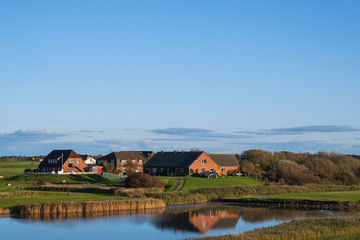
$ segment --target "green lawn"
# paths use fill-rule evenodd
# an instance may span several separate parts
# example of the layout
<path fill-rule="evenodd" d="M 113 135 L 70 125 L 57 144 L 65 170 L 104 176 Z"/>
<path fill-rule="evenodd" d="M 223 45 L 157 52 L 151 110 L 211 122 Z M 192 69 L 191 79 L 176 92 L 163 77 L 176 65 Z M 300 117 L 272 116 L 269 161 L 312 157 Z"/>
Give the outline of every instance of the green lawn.
<path fill-rule="evenodd" d="M 0 207 L 9 207 L 21 204 L 33 202 L 37 202 L 58 201 L 63 201 L 70 200 L 74 201 L 91 200 L 108 199 L 119 198 L 124 198 L 122 197 L 114 196 L 111 194 L 106 194 L 84 193 L 76 193 L 72 192 L 69 196 L 67 193 L 59 192 L 49 192 L 54 194 L 55 195 L 39 196 L 34 197 L 4 198 L 0 199 Z"/>
<path fill-rule="evenodd" d="M 110 180 L 105 178 L 101 175 L 96 174 L 82 175 L 53 175 L 47 174 L 49 175 L 19 175 L 15 176 L 5 179 L 0 179 L 0 189 L 5 188 L 7 183 L 11 183 L 11 187 L 22 186 L 26 186 L 32 184 L 38 183 L 41 181 L 43 181 L 54 184 L 60 184 L 64 182 L 71 184 L 93 184 L 120 185 L 125 179 Z"/>
<path fill-rule="evenodd" d="M 39 162 L 35 161 L 0 161 L 0 176 L 14 176 L 23 173 L 26 168 L 35 169 L 37 169 L 39 164 Z"/>
<path fill-rule="evenodd" d="M 251 196 L 254 198 L 258 198 L 279 199 L 304 199 L 309 200 L 330 201 L 343 201 L 356 202 L 360 202 L 360 190 L 355 190 L 357 191 L 352 191 L 330 192 L 321 192 L 299 193 L 290 194 L 272 195 L 259 195 Z"/>
<path fill-rule="evenodd" d="M 257 181 L 251 178 L 246 177 L 242 177 L 232 176 L 234 177 L 214 178 L 209 178 L 193 177 L 189 177 L 185 179 L 185 183 L 182 189 L 182 190 L 189 189 L 193 189 L 209 187 L 224 187 L 231 186 L 252 185 L 263 185 L 263 183 Z"/>
<path fill-rule="evenodd" d="M 168 177 L 160 176 L 162 177 L 157 177 L 160 181 L 161 182 L 164 184 L 164 191 L 166 192 L 174 190 L 174 189 L 176 186 L 176 177 Z"/>

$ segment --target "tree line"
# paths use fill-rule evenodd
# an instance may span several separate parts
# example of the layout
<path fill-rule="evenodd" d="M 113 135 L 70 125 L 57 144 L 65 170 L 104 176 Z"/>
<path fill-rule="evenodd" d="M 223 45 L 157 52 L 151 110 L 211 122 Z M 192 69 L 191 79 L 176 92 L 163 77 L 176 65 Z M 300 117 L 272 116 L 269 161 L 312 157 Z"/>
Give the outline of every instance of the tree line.
<path fill-rule="evenodd" d="M 314 154 L 310 153 L 294 153 L 286 151 L 274 152 L 270 152 L 256 149 L 252 149 L 237 155 L 240 165 L 240 171 L 246 176 L 265 181 L 274 182 L 283 182 L 289 184 L 323 183 L 360 184 L 360 160 L 358 155 L 346 155 L 333 152 L 319 152 Z"/>

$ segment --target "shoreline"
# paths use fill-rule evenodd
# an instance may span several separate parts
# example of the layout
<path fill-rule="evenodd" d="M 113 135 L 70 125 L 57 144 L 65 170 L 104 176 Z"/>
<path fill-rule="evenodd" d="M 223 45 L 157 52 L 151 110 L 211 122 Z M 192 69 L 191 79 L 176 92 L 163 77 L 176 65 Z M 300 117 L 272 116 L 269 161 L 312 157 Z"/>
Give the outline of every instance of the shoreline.
<path fill-rule="evenodd" d="M 263 207 L 290 208 L 303 209 L 310 210 L 308 209 L 330 210 L 360 210 L 360 203 L 355 203 L 347 201 L 321 201 L 317 200 L 297 199 L 274 199 L 252 198 L 241 198 L 237 199 L 224 199 L 218 200 L 225 204 L 237 204 L 245 206 Z"/>
<path fill-rule="evenodd" d="M 167 205 L 160 199 L 146 198 L 131 198 L 129 199 L 122 199 L 100 200 L 74 201 L 43 202 L 22 204 L 7 208 L 0 208 L 0 214 L 17 214 L 23 217 L 34 216 L 38 215 L 39 216 L 47 214 L 51 215 L 74 214 L 81 214 L 102 213 L 118 211 L 129 210 L 145 210 L 159 208 L 163 208 Z"/>

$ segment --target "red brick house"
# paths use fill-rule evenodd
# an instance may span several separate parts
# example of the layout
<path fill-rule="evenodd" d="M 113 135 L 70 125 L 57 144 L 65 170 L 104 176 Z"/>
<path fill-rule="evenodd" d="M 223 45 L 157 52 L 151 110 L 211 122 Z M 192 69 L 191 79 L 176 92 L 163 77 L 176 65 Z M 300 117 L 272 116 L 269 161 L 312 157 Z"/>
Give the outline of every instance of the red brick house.
<path fill-rule="evenodd" d="M 39 170 L 40 172 L 49 173 L 71 173 L 84 172 L 84 170 L 87 166 L 82 159 L 75 151 L 71 150 L 54 150 L 49 154 L 47 155 L 39 165 Z"/>
<path fill-rule="evenodd" d="M 234 171 L 234 170 L 238 171 L 240 166 L 238 160 L 236 159 L 235 154 L 207 154 L 217 163 L 218 167 L 217 171 L 220 172 L 222 173 L 220 174 L 228 174 L 229 171 Z"/>
<path fill-rule="evenodd" d="M 187 152 L 183 151 L 179 152 L 178 151 L 170 152 L 166 152 L 162 151 L 155 154 L 144 166 L 144 172 L 153 175 L 162 175 L 169 176 L 173 175 L 178 176 L 183 176 L 191 174 L 192 172 L 196 173 L 200 173 L 206 171 L 215 171 L 218 169 L 218 165 L 211 159 L 207 153 L 203 152 Z"/>
<path fill-rule="evenodd" d="M 105 162 L 110 164 L 114 164 L 116 172 L 125 174 L 129 171 L 128 166 L 131 164 L 134 172 L 143 172 L 143 168 L 144 162 L 148 159 L 153 155 L 154 155 L 154 152 L 150 151 L 122 151 L 120 152 L 113 152 L 97 159 L 97 165 L 102 165 L 104 161 Z M 131 162 L 130 164 L 128 163 Z"/>

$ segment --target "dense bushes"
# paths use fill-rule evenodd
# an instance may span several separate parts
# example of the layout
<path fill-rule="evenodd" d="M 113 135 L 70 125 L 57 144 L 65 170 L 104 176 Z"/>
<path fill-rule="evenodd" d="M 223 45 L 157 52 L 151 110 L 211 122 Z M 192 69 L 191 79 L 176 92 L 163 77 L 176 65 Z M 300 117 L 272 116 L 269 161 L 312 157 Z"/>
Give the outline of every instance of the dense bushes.
<path fill-rule="evenodd" d="M 126 179 L 125 184 L 126 187 L 135 188 L 159 188 L 163 187 L 163 184 L 155 177 L 145 173 L 136 173 L 134 174 L 133 174 Z"/>
<path fill-rule="evenodd" d="M 277 175 L 280 179 L 284 179 L 284 181 L 288 184 L 295 184 L 314 183 L 319 183 L 320 181 L 319 177 L 314 176 L 314 175 L 315 174 L 303 165 L 295 163 L 297 162 L 286 160 L 280 160 L 279 163 L 276 168 L 277 174 Z"/>
<path fill-rule="evenodd" d="M 324 182 L 330 182 L 348 184 L 356 184 L 360 182 L 360 160 L 355 157 L 336 153 L 318 152 L 317 154 L 305 153 L 294 153 L 285 151 L 273 153 L 261 150 L 247 150 L 241 155 L 236 156 L 239 158 L 241 172 L 245 175 L 259 180 L 260 179 L 271 181 L 282 182 L 293 184 L 300 184 Z"/>

